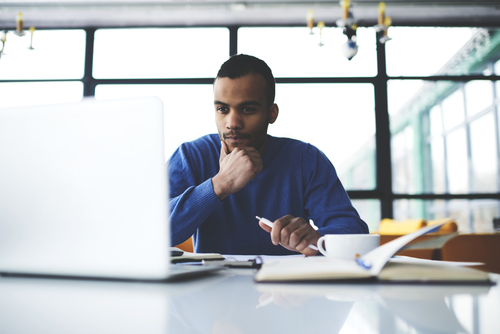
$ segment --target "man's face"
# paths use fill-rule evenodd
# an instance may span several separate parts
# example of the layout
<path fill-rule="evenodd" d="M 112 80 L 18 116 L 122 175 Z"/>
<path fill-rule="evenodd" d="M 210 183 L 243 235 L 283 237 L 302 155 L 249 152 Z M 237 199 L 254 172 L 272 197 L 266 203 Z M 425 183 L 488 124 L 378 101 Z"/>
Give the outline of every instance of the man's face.
<path fill-rule="evenodd" d="M 269 105 L 267 99 L 265 92 L 267 84 L 261 74 L 249 74 L 239 78 L 231 79 L 226 77 L 222 78 L 217 78 L 214 84 L 214 95 L 215 117 L 220 139 L 225 142 L 230 153 L 235 147 L 254 147 L 263 155 L 267 142 L 267 130 L 268 124 L 272 123 L 276 120 L 278 113 L 278 108 L 276 104 Z"/>

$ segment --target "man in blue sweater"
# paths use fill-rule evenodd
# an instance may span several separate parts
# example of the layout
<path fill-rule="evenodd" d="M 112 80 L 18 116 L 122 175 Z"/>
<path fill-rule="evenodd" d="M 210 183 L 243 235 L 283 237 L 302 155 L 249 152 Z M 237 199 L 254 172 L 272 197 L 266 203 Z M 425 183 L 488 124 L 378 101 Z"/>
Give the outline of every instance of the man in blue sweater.
<path fill-rule="evenodd" d="M 274 102 L 275 92 L 275 80 L 269 67 L 260 59 L 246 55 L 234 55 L 222 65 L 214 82 L 214 95 L 215 117 L 218 132 L 181 145 L 169 159 L 170 197 L 172 244 L 179 244 L 193 235 L 195 250 L 199 252 L 214 252 L 225 254 L 287 255 L 299 252 L 309 256 L 318 253 L 307 245 L 315 245 L 321 235 L 339 233 L 367 233 L 368 229 L 352 205 L 331 163 L 325 155 L 314 146 L 297 140 L 272 137 L 267 134 L 268 125 L 276 121 L 279 110 Z M 264 217 L 275 223 L 272 228 L 256 220 L 256 216 Z M 318 229 L 312 227 L 308 220 L 313 220 Z"/>

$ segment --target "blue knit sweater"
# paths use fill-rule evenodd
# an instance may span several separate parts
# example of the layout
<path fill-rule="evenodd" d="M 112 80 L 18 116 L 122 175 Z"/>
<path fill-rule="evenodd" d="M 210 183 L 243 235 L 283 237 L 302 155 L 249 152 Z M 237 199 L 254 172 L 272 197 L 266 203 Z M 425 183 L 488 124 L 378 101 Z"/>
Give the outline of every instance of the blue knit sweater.
<path fill-rule="evenodd" d="M 211 179 L 219 171 L 220 141 L 217 134 L 211 134 L 181 145 L 174 153 L 168 162 L 170 185 L 171 236 L 173 245 L 179 244 L 194 234 L 194 244 L 196 252 L 215 252 L 223 254 L 239 254 L 282 255 L 295 254 L 279 245 L 273 245 L 269 234 L 260 227 L 255 216 L 261 216 L 273 221 L 288 214 L 313 220 L 321 235 L 337 233 L 368 233 L 368 228 L 353 207 L 331 163 L 322 152 L 312 145 L 297 140 L 268 136 L 268 144 L 263 159 L 263 170 L 242 190 L 227 197 L 222 201 L 217 198 L 213 190 Z"/>

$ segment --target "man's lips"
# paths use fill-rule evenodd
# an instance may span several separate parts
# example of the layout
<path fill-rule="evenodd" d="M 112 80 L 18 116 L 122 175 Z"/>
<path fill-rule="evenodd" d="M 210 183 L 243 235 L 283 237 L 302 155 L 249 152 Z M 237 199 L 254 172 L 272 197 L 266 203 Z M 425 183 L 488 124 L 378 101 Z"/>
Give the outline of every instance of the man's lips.
<path fill-rule="evenodd" d="M 224 135 L 224 139 L 229 141 L 232 142 L 240 142 L 244 140 L 248 139 L 248 136 L 242 135 Z"/>

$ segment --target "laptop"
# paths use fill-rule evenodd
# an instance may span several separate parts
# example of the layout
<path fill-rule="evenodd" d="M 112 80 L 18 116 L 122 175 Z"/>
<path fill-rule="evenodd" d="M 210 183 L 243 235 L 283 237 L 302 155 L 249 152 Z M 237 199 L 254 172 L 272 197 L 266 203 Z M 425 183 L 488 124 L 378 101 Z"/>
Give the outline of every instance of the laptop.
<path fill-rule="evenodd" d="M 163 107 L 161 100 L 155 97 L 100 101 L 88 97 L 76 103 L 4 109 L 0 109 L 0 275 L 23 275 L 158 281 L 203 274 L 221 269 L 221 266 L 186 266 L 172 265 L 170 259 L 170 235 L 168 181 L 164 152 Z"/>

